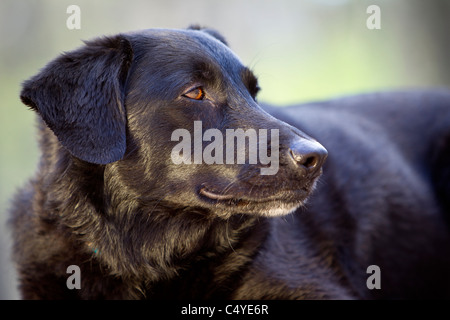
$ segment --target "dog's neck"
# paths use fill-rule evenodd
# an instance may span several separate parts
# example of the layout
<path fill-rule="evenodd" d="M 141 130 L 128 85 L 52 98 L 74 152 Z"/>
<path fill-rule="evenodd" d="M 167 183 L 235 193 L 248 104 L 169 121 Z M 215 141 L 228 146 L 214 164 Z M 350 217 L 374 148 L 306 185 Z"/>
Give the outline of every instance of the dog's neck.
<path fill-rule="evenodd" d="M 265 233 L 261 227 L 264 223 L 252 217 L 235 215 L 226 220 L 208 217 L 208 213 L 192 208 L 184 208 L 175 213 L 172 207 L 169 211 L 160 203 L 156 206 L 138 208 L 133 212 L 128 212 L 132 217 L 119 214 L 123 219 L 132 219 L 133 223 L 107 222 L 100 229 L 107 230 L 112 227 L 123 225 L 133 226 L 133 230 L 116 230 L 111 237 L 107 235 L 95 245 L 95 239 L 93 249 L 98 251 L 93 255 L 109 268 L 111 272 L 121 277 L 134 281 L 145 298 L 173 298 L 180 294 L 189 292 L 189 296 L 180 298 L 195 298 L 195 291 L 199 294 L 198 298 L 227 296 L 227 290 L 238 284 L 239 275 L 243 273 L 263 241 Z M 189 285 L 190 290 L 179 290 Z"/>
<path fill-rule="evenodd" d="M 106 274 L 122 278 L 138 287 L 139 294 L 148 297 L 148 291 L 161 296 L 161 291 L 172 296 L 174 291 L 167 292 L 168 288 L 184 286 L 181 281 L 192 282 L 193 287 L 199 279 L 206 279 L 207 274 L 214 276 L 214 283 L 205 283 L 210 287 L 208 295 L 213 295 L 213 291 L 230 287 L 230 281 L 237 285 L 235 275 L 247 266 L 263 241 L 265 234 L 266 219 L 247 215 L 234 215 L 226 219 L 215 216 L 203 208 L 177 207 L 173 204 L 158 200 L 143 202 L 117 187 L 108 187 L 108 182 L 104 182 L 104 168 L 74 161 L 67 170 L 79 171 L 79 177 L 87 177 L 85 186 L 81 181 L 75 185 L 67 181 L 62 184 L 68 187 L 73 197 L 62 199 L 53 199 L 53 206 L 57 208 L 60 221 L 81 253 L 97 263 Z M 74 175 L 62 175 L 62 180 Z M 206 293 L 203 287 L 199 292 Z"/>

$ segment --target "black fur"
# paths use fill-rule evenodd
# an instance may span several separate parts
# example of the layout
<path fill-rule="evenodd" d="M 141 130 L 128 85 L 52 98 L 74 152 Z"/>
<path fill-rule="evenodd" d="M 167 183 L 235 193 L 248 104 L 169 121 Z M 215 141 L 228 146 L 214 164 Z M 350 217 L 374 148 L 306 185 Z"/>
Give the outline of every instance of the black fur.
<path fill-rule="evenodd" d="M 450 91 L 406 92 L 365 95 L 281 109 L 259 106 L 254 99 L 259 89 L 256 78 L 227 47 L 225 39 L 215 31 L 195 26 L 188 30 L 149 30 L 93 40 L 53 61 L 37 75 L 24 83 L 21 99 L 39 114 L 42 157 L 37 175 L 14 199 L 11 222 L 14 239 L 14 258 L 17 264 L 22 296 L 26 299 L 144 299 L 199 298 L 266 299 L 419 298 L 448 297 L 450 278 L 449 232 L 446 220 L 450 205 Z M 192 131 L 194 121 L 202 121 L 203 129 L 279 129 L 279 171 L 274 175 L 260 175 L 261 164 L 174 164 L 169 156 L 174 145 L 170 134 L 180 127 Z M 381 267 L 381 290 L 368 290 L 366 268 L 373 263 Z M 69 290 L 66 285 L 68 265 L 78 265 L 81 270 L 81 289 Z M 205 99 L 197 101 L 185 97 L 192 87 L 201 87 L 206 93 Z M 321 180 L 316 183 L 326 156 L 326 150 L 297 127 L 316 137 L 330 152 Z"/>

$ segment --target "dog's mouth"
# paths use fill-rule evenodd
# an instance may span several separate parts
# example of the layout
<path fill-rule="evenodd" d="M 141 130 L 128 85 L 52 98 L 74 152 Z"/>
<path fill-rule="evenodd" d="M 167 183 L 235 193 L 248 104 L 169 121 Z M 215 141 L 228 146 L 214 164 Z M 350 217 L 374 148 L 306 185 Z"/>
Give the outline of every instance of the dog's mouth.
<path fill-rule="evenodd" d="M 209 190 L 207 187 L 203 186 L 199 191 L 200 195 L 201 195 L 212 200 L 222 201 L 227 200 L 231 200 L 233 199 L 233 195 L 229 194 L 218 193 L 214 191 Z"/>
<path fill-rule="evenodd" d="M 256 213 L 268 216 L 286 215 L 304 204 L 314 188 L 314 185 L 308 186 L 304 186 L 298 189 L 287 189 L 269 193 L 267 191 L 259 193 L 253 192 L 253 195 L 236 192 L 218 191 L 214 188 L 203 184 L 197 192 L 202 200 L 215 205 L 221 205 L 226 207 L 233 208 L 237 211 L 244 213 Z"/>

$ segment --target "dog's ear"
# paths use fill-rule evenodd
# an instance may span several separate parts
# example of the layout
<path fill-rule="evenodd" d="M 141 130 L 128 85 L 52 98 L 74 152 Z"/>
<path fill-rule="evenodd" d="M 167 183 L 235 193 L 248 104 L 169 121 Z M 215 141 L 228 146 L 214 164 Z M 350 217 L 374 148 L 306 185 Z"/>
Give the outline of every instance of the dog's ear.
<path fill-rule="evenodd" d="M 38 112 L 47 125 L 54 133 L 65 148 L 74 156 L 90 163 L 105 164 L 119 160 L 123 157 L 126 147 L 126 113 L 124 105 L 124 87 L 133 55 L 131 44 L 121 35 L 113 37 L 107 37 L 85 42 L 85 46 L 62 55 L 51 62 L 39 73 L 24 83 L 21 95 L 22 102 Z"/>
<path fill-rule="evenodd" d="M 204 27 L 202 27 L 199 25 L 190 25 L 188 28 L 188 30 L 198 30 L 206 33 L 212 36 L 227 46 L 228 46 L 228 44 L 225 38 L 217 31 L 216 30 Z"/>

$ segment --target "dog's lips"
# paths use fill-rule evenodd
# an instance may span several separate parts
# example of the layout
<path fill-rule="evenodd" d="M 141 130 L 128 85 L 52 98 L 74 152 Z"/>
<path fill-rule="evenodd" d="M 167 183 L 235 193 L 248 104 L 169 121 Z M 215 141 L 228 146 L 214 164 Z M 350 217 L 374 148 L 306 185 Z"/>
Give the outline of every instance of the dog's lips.
<path fill-rule="evenodd" d="M 199 192 L 202 195 L 210 199 L 215 200 L 229 200 L 233 199 L 233 195 L 220 194 L 213 192 L 209 190 L 205 187 L 202 187 Z"/>
<path fill-rule="evenodd" d="M 273 194 L 268 196 L 254 197 L 251 198 L 244 195 L 230 194 L 220 193 L 213 190 L 203 185 L 199 190 L 199 194 L 204 197 L 210 200 L 213 200 L 217 203 L 222 202 L 226 204 L 235 205 L 239 206 L 246 205 L 250 203 L 258 203 L 262 204 L 276 201 L 281 202 L 303 202 L 311 192 L 311 188 L 306 187 L 296 190 L 281 190 Z"/>

